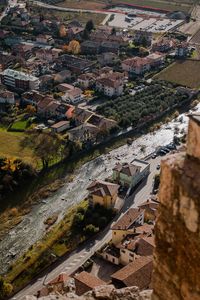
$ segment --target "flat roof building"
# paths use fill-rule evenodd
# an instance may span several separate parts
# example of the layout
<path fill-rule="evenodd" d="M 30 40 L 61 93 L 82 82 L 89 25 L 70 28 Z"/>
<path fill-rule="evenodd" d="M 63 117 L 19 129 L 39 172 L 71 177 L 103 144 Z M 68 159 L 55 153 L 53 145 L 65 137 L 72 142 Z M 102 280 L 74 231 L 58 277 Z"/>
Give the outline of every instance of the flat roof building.
<path fill-rule="evenodd" d="M 10 69 L 7 69 L 0 73 L 1 83 L 11 88 L 20 90 L 24 91 L 29 90 L 35 90 L 39 89 L 39 79 L 36 77 L 26 73 Z"/>

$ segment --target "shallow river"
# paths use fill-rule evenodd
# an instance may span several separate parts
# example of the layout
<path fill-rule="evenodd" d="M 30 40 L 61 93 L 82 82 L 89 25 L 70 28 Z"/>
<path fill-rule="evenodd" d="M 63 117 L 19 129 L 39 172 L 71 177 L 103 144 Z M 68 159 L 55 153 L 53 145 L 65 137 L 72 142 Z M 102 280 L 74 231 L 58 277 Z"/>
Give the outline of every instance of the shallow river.
<path fill-rule="evenodd" d="M 151 153 L 159 146 L 167 145 L 168 143 L 172 142 L 174 134 L 174 128 L 178 127 L 180 131 L 187 128 L 188 118 L 186 115 L 179 115 L 178 120 L 183 116 L 183 121 L 173 121 L 166 125 L 163 125 L 160 130 L 142 136 L 137 139 L 130 145 L 125 145 L 114 150 L 108 154 L 102 155 L 95 159 L 85 164 L 75 172 L 73 182 L 67 183 L 50 197 L 33 207 L 30 213 L 24 217 L 23 221 L 13 229 L 10 232 L 0 243 L 0 264 L 1 268 L 0 273 L 5 272 L 11 259 L 11 254 L 18 256 L 26 250 L 31 245 L 44 235 L 45 229 L 43 222 L 50 216 L 55 213 L 59 214 L 58 222 L 63 217 L 68 207 L 83 200 L 87 194 L 87 187 L 92 179 L 104 179 L 112 174 L 112 169 L 119 160 L 123 162 L 130 162 L 135 158 L 141 158 Z M 141 146 L 145 146 L 145 152 L 141 152 Z M 198 109 L 200 112 L 200 105 L 198 105 Z"/>

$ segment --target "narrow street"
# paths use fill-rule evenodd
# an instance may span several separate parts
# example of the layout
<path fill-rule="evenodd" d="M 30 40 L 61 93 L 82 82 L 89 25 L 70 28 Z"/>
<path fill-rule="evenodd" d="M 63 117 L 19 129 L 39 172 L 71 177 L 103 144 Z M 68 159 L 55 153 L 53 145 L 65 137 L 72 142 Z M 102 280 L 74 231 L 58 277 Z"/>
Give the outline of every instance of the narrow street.
<path fill-rule="evenodd" d="M 77 250 L 73 251 L 68 257 L 60 261 L 56 267 L 54 266 L 50 268 L 33 282 L 21 291 L 11 298 L 12 299 L 20 300 L 23 296 L 27 295 L 31 295 L 35 294 L 39 290 L 49 281 L 58 276 L 61 272 L 65 272 L 71 274 L 80 266 L 86 261 L 99 249 L 106 243 L 110 241 L 111 235 L 110 224 L 104 231 L 100 233 L 96 238 L 85 243 L 84 246 L 80 246 Z M 147 199 L 151 194 L 154 177 L 157 172 L 156 168 L 161 160 L 160 156 L 155 159 L 149 159 L 150 167 L 150 173 L 146 181 L 142 182 L 135 192 L 127 198 L 123 207 L 120 213 L 118 214 L 113 222 L 114 222 L 131 207 L 136 207 Z"/>

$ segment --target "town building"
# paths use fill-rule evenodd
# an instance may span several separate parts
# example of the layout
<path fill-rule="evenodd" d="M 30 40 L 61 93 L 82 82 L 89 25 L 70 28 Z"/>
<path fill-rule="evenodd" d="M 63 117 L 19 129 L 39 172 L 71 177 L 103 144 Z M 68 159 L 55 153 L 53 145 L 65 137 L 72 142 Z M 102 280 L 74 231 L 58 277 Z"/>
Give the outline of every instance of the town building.
<path fill-rule="evenodd" d="M 123 73 L 115 72 L 111 73 L 113 74 L 108 74 L 101 77 L 97 78 L 96 83 L 96 89 L 100 92 L 109 97 L 118 96 L 122 95 L 123 94 L 124 84 L 124 80 L 125 78 Z"/>
<path fill-rule="evenodd" d="M 51 126 L 51 130 L 54 132 L 59 133 L 65 131 L 70 128 L 70 122 L 68 121 L 61 121 L 57 123 L 56 123 Z"/>
<path fill-rule="evenodd" d="M 87 74 L 82 74 L 79 76 L 78 77 L 77 81 L 80 86 L 85 89 L 86 89 L 92 86 L 95 82 L 95 77 L 93 73 L 85 73 Z"/>
<path fill-rule="evenodd" d="M 99 204 L 107 208 L 114 208 L 116 202 L 118 197 L 118 193 L 119 185 L 104 181 L 98 180 L 96 180 L 92 182 L 87 189 L 89 192 L 90 204 L 92 205 Z"/>
<path fill-rule="evenodd" d="M 150 70 L 151 66 L 150 60 L 146 57 L 132 57 L 134 58 L 129 58 L 123 61 L 122 62 L 122 68 L 123 70 L 133 74 L 140 75 L 141 75 Z"/>
<path fill-rule="evenodd" d="M 89 291 L 95 288 L 96 287 L 107 284 L 102 280 L 96 277 L 90 273 L 84 271 L 74 276 L 75 284 L 75 290 L 77 295 L 80 296 Z"/>
<path fill-rule="evenodd" d="M 113 170 L 113 181 L 119 184 L 124 187 L 128 188 L 132 188 L 136 186 L 141 180 L 148 176 L 148 175 L 150 171 L 150 166 L 148 162 L 141 160 L 136 159 L 130 164 L 126 163 L 122 164 L 118 163 Z"/>
<path fill-rule="evenodd" d="M 144 210 L 139 208 L 131 208 L 111 227 L 112 233 L 112 241 L 114 245 L 116 245 L 120 243 L 124 237 L 128 235 L 128 234 L 135 233 L 135 229 L 136 227 L 144 224 Z"/>
<path fill-rule="evenodd" d="M 0 104 L 8 104 L 13 105 L 15 104 L 15 100 L 14 93 L 6 90 L 2 91 L 0 91 Z"/>
<path fill-rule="evenodd" d="M 72 72 L 78 75 L 82 73 L 84 73 L 91 72 L 93 68 L 96 63 L 95 61 L 91 61 L 76 57 L 71 55 L 65 54 L 61 56 L 60 59 L 62 63 L 63 67 L 65 67 L 71 71 Z"/>
<path fill-rule="evenodd" d="M 179 43 L 177 46 L 176 44 L 175 51 L 175 55 L 178 57 L 182 58 L 187 56 L 189 51 L 188 47 L 188 43 L 186 42 L 183 42 Z"/>
<path fill-rule="evenodd" d="M 23 72 L 17 71 L 11 69 L 7 69 L 0 73 L 1 83 L 5 85 L 10 88 L 19 90 L 23 91 L 32 90 L 38 90 L 39 88 L 39 79 L 36 77 Z"/>
<path fill-rule="evenodd" d="M 145 210 L 145 213 L 144 217 L 145 221 L 155 221 L 155 220 L 157 216 L 157 211 L 159 204 L 160 203 L 151 199 L 146 199 L 148 200 L 139 205 L 140 208 Z"/>
<path fill-rule="evenodd" d="M 147 57 L 148 60 L 149 58 L 150 66 L 154 68 L 157 67 L 158 67 L 164 64 L 165 56 L 166 55 L 161 53 L 156 52 L 149 54 Z"/>
<path fill-rule="evenodd" d="M 151 284 L 151 280 L 153 268 L 153 257 L 151 256 L 145 256 L 143 257 L 137 258 L 135 261 L 130 263 L 118 271 L 111 275 L 112 281 L 118 288 L 133 286 L 137 286 L 141 290 L 149 288 Z"/>

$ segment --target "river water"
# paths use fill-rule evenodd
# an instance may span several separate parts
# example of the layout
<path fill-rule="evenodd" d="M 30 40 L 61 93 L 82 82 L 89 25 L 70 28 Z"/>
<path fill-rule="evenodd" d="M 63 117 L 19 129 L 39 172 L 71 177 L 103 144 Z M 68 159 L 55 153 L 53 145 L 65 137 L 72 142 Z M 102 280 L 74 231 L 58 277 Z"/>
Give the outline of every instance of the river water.
<path fill-rule="evenodd" d="M 174 136 L 174 130 L 177 126 L 180 131 L 187 128 L 188 118 L 185 114 L 178 116 L 178 120 L 174 120 L 166 125 L 163 125 L 160 130 L 142 136 L 137 139 L 130 145 L 125 145 L 111 151 L 110 153 L 102 155 L 95 159 L 83 165 L 82 167 L 75 171 L 73 182 L 68 182 L 51 196 L 33 207 L 30 213 L 25 216 L 22 222 L 9 232 L 9 233 L 0 243 L 0 274 L 6 271 L 12 259 L 12 255 L 15 255 L 15 259 L 29 248 L 28 247 L 34 243 L 44 235 L 45 231 L 45 226 L 43 222 L 50 216 L 56 212 L 59 216 L 57 222 L 62 218 L 66 211 L 70 206 L 79 202 L 87 196 L 87 187 L 93 179 L 104 179 L 112 174 L 112 169 L 119 160 L 122 162 L 130 162 L 135 158 L 141 158 L 153 152 L 157 147 L 166 145 L 172 141 Z M 145 152 L 140 151 L 142 146 L 145 146 Z M 200 103 L 196 108 L 200 112 Z M 183 121 L 180 122 L 180 117 Z"/>

